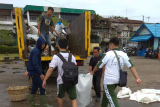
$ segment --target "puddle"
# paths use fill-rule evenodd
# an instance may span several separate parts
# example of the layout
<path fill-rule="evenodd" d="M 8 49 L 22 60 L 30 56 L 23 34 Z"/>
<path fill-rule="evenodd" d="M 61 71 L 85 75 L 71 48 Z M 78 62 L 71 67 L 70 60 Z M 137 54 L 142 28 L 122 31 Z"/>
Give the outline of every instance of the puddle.
<path fill-rule="evenodd" d="M 17 69 L 21 69 L 19 68 L 11 68 L 15 70 Z"/>
<path fill-rule="evenodd" d="M 12 72 L 13 74 L 13 75 L 17 73 L 20 73 L 20 71 L 16 71 Z"/>
<path fill-rule="evenodd" d="M 5 64 L 17 64 L 17 62 L 5 62 Z"/>
<path fill-rule="evenodd" d="M 0 73 L 6 72 L 4 71 L 0 71 Z"/>
<path fill-rule="evenodd" d="M 6 64 L 4 62 L 0 62 L 0 64 Z"/>
<path fill-rule="evenodd" d="M 8 66 L 1 66 L 1 68 L 6 68 Z"/>

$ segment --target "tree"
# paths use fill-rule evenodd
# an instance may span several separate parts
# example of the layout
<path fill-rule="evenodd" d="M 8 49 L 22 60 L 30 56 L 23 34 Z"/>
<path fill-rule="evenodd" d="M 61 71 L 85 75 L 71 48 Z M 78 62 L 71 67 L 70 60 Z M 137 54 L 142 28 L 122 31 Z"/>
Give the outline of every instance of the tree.
<path fill-rule="evenodd" d="M 0 29 L 0 39 L 1 37 L 0 41 L 0 45 L 6 45 L 10 46 L 14 44 L 13 43 L 16 41 L 10 36 L 13 35 L 11 31 L 4 29 Z"/>
<path fill-rule="evenodd" d="M 130 41 L 134 34 L 131 34 L 129 41 Z"/>

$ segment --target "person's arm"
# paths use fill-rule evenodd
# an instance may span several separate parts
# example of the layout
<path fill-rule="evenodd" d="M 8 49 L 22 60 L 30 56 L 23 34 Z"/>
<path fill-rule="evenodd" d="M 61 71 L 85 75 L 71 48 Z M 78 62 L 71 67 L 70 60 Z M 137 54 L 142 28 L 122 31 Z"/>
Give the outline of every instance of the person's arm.
<path fill-rule="evenodd" d="M 41 22 L 38 22 L 38 36 L 40 36 L 41 35 L 40 30 Z"/>
<path fill-rule="evenodd" d="M 92 75 L 101 68 L 103 68 L 103 66 L 107 64 L 108 60 L 110 55 L 109 54 L 111 53 L 107 52 L 109 53 L 104 54 L 100 61 L 95 67 L 91 73 L 91 75 Z"/>
<path fill-rule="evenodd" d="M 138 85 L 138 87 L 141 83 L 141 81 L 138 76 L 136 69 L 135 70 L 134 66 L 132 62 L 127 55 L 125 56 L 124 57 L 124 62 L 126 66 L 130 69 L 135 78 Z"/>
<path fill-rule="evenodd" d="M 49 78 L 52 73 L 54 69 L 51 67 L 50 67 L 47 72 L 44 78 L 42 86 L 45 90 L 46 84 L 46 82 L 48 78 Z"/>
<path fill-rule="evenodd" d="M 45 90 L 46 84 L 46 82 L 49 77 L 52 73 L 55 67 L 57 67 L 58 64 L 57 59 L 58 56 L 54 55 L 51 62 L 49 64 L 49 68 L 44 78 L 42 86 Z"/>
<path fill-rule="evenodd" d="M 68 25 L 64 28 L 67 29 L 68 29 L 69 25 L 70 26 L 69 22 Z"/>
<path fill-rule="evenodd" d="M 92 71 L 92 65 L 93 65 L 92 61 L 93 57 L 91 57 L 89 64 L 89 73 L 93 72 Z"/>
<path fill-rule="evenodd" d="M 105 66 L 103 66 L 102 71 L 103 69 L 102 76 L 104 79 L 105 71 Z"/>
<path fill-rule="evenodd" d="M 44 18 L 43 14 L 39 19 L 38 26 L 38 36 L 42 35 L 41 34 L 40 30 L 41 22 L 42 22 Z"/>
<path fill-rule="evenodd" d="M 57 32 L 53 26 L 51 26 L 51 28 L 57 35 L 58 36 L 60 37 L 59 33 Z"/>
<path fill-rule="evenodd" d="M 133 67 L 130 68 L 130 69 L 135 78 L 138 85 L 138 87 L 141 83 L 141 81 L 138 76 L 136 69 Z"/>
<path fill-rule="evenodd" d="M 34 70 L 40 75 L 42 75 L 42 72 L 39 66 L 38 61 L 38 52 L 33 52 L 32 55 L 32 61 Z"/>
<path fill-rule="evenodd" d="M 89 73 L 93 72 L 92 71 L 92 66 L 89 66 Z"/>

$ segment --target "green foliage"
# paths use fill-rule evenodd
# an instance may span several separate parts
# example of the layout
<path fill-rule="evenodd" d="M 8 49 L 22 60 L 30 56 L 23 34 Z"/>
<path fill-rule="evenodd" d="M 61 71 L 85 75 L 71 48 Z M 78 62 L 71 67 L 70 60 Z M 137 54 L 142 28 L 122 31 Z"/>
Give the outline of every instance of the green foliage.
<path fill-rule="evenodd" d="M 117 16 L 112 17 L 115 19 L 128 19 L 128 17 L 125 17 Z"/>
<path fill-rule="evenodd" d="M 52 18 L 54 25 L 54 26 L 59 22 L 59 18 L 56 16 L 52 17 Z M 68 21 L 65 19 L 63 19 L 62 24 L 63 22 L 64 26 L 67 26 L 68 25 Z M 39 20 L 39 16 L 37 19 L 37 23 Z"/>
<path fill-rule="evenodd" d="M 4 45 L 13 46 L 11 45 L 15 44 L 15 39 L 11 38 L 10 34 L 11 36 L 12 34 L 13 33 L 7 30 L 2 30 L 1 28 L 0 33 L 0 39 L 1 37 L 0 41 L 0 45 Z"/>
<path fill-rule="evenodd" d="M 98 14 L 96 14 L 95 17 L 97 23 L 99 24 L 101 19 L 104 18 Z"/>
<path fill-rule="evenodd" d="M 19 51 L 18 50 L 18 46 L 12 46 L 0 45 L 0 54 L 7 54 L 18 53 Z"/>
<path fill-rule="evenodd" d="M 134 34 L 131 34 L 129 41 L 130 41 Z"/>

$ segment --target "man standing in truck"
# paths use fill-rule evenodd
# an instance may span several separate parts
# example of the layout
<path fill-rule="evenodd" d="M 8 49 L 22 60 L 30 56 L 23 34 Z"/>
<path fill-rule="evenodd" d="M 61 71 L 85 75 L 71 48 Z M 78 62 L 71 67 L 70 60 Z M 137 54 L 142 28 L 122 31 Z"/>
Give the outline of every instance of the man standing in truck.
<path fill-rule="evenodd" d="M 59 33 L 58 34 L 54 27 L 54 24 L 52 20 L 51 15 L 53 14 L 54 10 L 52 7 L 48 7 L 48 10 L 46 14 L 41 16 L 39 19 L 38 28 L 38 36 L 42 36 L 45 40 L 46 38 L 46 41 L 49 47 L 49 54 L 51 57 L 51 40 L 49 36 L 49 29 L 51 26 L 51 29 L 58 35 L 56 36 L 60 36 Z"/>
<path fill-rule="evenodd" d="M 53 33 L 56 37 L 56 48 L 58 46 L 58 42 L 59 40 L 62 36 L 62 31 L 63 29 L 67 29 L 69 27 L 69 23 L 68 26 L 65 27 L 62 22 L 64 20 L 61 18 L 59 18 L 59 22 L 56 24 L 55 29 L 60 35 L 59 37 L 55 32 Z M 65 36 L 64 38 L 66 38 Z"/>

